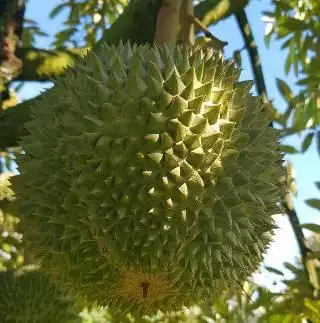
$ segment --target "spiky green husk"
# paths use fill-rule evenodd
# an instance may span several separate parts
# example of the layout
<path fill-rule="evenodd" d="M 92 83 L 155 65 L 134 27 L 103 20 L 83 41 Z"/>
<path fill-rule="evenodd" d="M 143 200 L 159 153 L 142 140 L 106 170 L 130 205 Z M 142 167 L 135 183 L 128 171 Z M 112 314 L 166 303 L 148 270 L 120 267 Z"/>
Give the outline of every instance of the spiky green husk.
<path fill-rule="evenodd" d="M 54 286 L 40 273 L 36 267 L 32 266 L 26 266 L 26 267 L 13 271 L 0 272 L 0 319 L 1 323 L 58 323 L 64 323 L 79 322 L 78 314 L 75 310 L 73 301 Z"/>
<path fill-rule="evenodd" d="M 210 51 L 180 46 L 156 48 L 145 46 L 132 46 L 128 44 L 115 47 L 103 46 L 98 53 L 91 53 L 64 77 L 57 80 L 53 89 L 43 94 L 33 109 L 34 120 L 28 124 L 29 135 L 21 141 L 27 154 L 18 158 L 21 173 L 21 185 L 17 186 L 18 205 L 24 217 L 26 236 L 48 272 L 65 286 L 115 310 L 140 314 L 152 313 L 159 309 L 165 311 L 200 302 L 204 298 L 212 297 L 223 288 L 240 283 L 257 268 L 268 245 L 274 225 L 272 216 L 276 211 L 280 193 L 279 177 L 282 173 L 281 156 L 277 149 L 278 131 L 270 127 L 270 112 L 260 99 L 249 94 L 252 82 L 238 82 L 240 72 L 233 63 Z"/>

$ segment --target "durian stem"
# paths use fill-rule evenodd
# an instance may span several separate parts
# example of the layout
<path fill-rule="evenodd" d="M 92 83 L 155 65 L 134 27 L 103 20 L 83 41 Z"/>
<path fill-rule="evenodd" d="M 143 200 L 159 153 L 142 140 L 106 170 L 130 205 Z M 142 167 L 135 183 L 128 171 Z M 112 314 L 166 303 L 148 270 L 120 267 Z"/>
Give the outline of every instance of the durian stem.
<path fill-rule="evenodd" d="M 161 8 L 158 13 L 156 31 L 154 41 L 155 45 L 161 45 L 165 43 L 169 43 L 173 44 L 179 42 L 193 44 L 195 39 L 194 34 L 194 27 L 192 22 L 190 21 L 189 16 L 192 15 L 193 17 L 193 9 L 192 0 L 166 0 Z"/>
<path fill-rule="evenodd" d="M 195 38 L 194 25 L 190 20 L 189 16 L 194 16 L 194 11 L 193 7 L 192 0 L 183 0 L 181 7 L 180 14 L 181 27 L 180 38 L 179 40 L 185 43 L 194 44 Z"/>
<path fill-rule="evenodd" d="M 161 45 L 165 43 L 176 43 L 176 42 L 180 28 L 180 11 L 182 0 L 166 0 L 161 8 L 158 13 L 156 31 L 154 41 L 155 45 Z"/>
<path fill-rule="evenodd" d="M 290 195 L 289 194 L 283 198 L 283 207 L 287 214 L 298 244 L 304 270 L 308 278 L 308 285 L 314 296 L 317 297 L 318 293 L 318 288 L 317 275 L 314 273 L 315 269 L 308 256 L 310 252 L 306 245 L 304 236 L 298 216 L 294 208 Z M 246 48 L 249 54 L 251 65 L 255 78 L 258 94 L 263 96 L 265 102 L 269 102 L 263 73 L 257 48 L 244 8 L 235 13 L 238 24 L 244 39 Z"/>

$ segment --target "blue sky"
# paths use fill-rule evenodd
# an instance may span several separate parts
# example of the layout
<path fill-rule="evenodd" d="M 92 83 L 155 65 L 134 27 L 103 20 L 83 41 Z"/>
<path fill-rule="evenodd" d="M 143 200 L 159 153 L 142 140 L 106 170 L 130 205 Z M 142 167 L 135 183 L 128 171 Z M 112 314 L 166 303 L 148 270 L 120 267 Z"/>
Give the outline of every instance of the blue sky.
<path fill-rule="evenodd" d="M 296 80 L 294 75 L 285 76 L 283 66 L 286 55 L 286 51 L 280 51 L 281 42 L 271 42 L 271 46 L 268 50 L 264 43 L 264 24 L 261 20 L 262 15 L 262 11 L 271 10 L 270 0 L 252 0 L 246 10 L 254 35 L 256 42 L 258 46 L 269 97 L 273 100 L 276 107 L 282 111 L 285 107 L 285 103 L 278 92 L 275 81 L 276 78 L 284 79 L 295 90 L 294 84 Z M 320 223 L 320 213 L 308 206 L 303 202 L 308 198 L 320 196 L 313 182 L 320 180 L 320 172 L 315 170 L 319 168 L 320 157 L 316 151 L 314 143 L 305 155 L 291 155 L 287 157 L 294 165 L 299 196 L 294 199 L 296 209 L 301 221 L 305 223 L 314 222 Z M 277 222 L 280 228 L 276 233 L 275 237 L 275 241 L 265 259 L 265 264 L 280 268 L 283 261 L 294 262 L 294 257 L 298 255 L 297 246 L 288 221 L 285 217 L 281 215 L 277 217 Z M 66 12 L 51 21 L 48 17 L 48 14 L 53 7 L 62 2 L 61 0 L 52 0 L 48 1 L 38 0 L 29 0 L 27 4 L 26 17 L 34 20 L 38 22 L 42 30 L 48 33 L 51 37 L 42 37 L 38 38 L 37 47 L 42 48 L 47 48 L 52 40 L 52 35 L 58 30 L 62 28 L 63 16 Z M 219 38 L 229 43 L 224 54 L 228 57 L 232 56 L 233 51 L 243 47 L 243 41 L 234 18 L 231 17 L 210 29 Z M 22 100 L 36 96 L 45 88 L 51 85 L 47 83 L 39 83 L 31 82 L 24 86 L 19 94 Z M 248 57 L 246 51 L 241 51 L 243 68 L 242 79 L 253 79 L 252 73 L 250 69 Z M 273 277 L 264 272 L 263 275 L 259 275 L 258 279 L 267 283 L 271 281 Z M 285 141 L 297 147 L 300 141 L 299 137 L 291 137 Z"/>

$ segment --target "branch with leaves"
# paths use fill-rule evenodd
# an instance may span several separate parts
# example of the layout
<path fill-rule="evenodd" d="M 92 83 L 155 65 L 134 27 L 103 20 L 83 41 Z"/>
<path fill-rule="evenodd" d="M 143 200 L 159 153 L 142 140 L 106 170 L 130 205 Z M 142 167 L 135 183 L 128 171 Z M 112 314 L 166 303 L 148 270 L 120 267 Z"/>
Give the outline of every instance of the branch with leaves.
<path fill-rule="evenodd" d="M 138 43 L 152 43 L 155 33 L 156 27 L 157 13 L 164 0 L 158 0 L 154 1 L 146 0 L 145 1 L 137 0 L 132 1 L 111 27 L 105 31 L 103 39 L 110 43 L 117 43 L 120 38 L 124 41 L 129 40 Z M 17 56 L 23 63 L 23 67 L 19 74 L 15 77 L 16 80 L 25 81 L 46 81 L 53 77 L 62 74 L 65 67 L 74 65 L 74 59 L 83 54 L 87 48 L 77 48 L 60 50 L 47 50 L 28 47 L 17 48 Z M 189 15 L 193 17 L 192 21 L 186 20 L 184 23 L 190 27 L 194 24 L 195 28 L 199 31 L 209 30 L 206 27 L 228 17 L 236 11 L 241 9 L 247 4 L 247 0 L 242 0 L 236 2 L 227 0 L 206 0 L 195 6 L 193 15 L 191 13 L 189 5 Z M 67 4 L 62 4 L 57 7 L 60 11 L 67 6 Z M 174 3 L 176 7 L 179 1 Z M 167 27 L 173 25 L 167 23 Z M 58 13 L 55 11 L 53 17 Z M 209 32 L 210 38 L 213 36 Z"/>
<path fill-rule="evenodd" d="M 128 40 L 138 43 L 145 43 L 153 41 L 155 33 L 157 15 L 164 0 L 137 0 L 131 2 L 114 24 L 110 28 L 106 30 L 101 40 L 95 46 L 99 47 L 102 42 L 117 44 L 120 38 L 124 42 Z M 34 80 L 47 80 L 62 73 L 66 66 L 72 66 L 75 62 L 75 60 L 83 56 L 87 49 L 77 49 L 63 50 L 52 52 L 44 50 L 28 50 L 20 49 L 19 54 L 27 60 L 30 68 L 29 70 L 26 63 L 23 70 L 25 78 L 29 80 L 34 76 Z M 24 123 L 30 119 L 30 106 L 35 99 L 31 99 L 16 106 L 0 113 L 0 149 L 5 150 L 6 148 L 18 145 L 18 139 L 24 132 Z M 59 61 L 58 68 L 54 65 Z M 32 74 L 28 78 L 28 72 Z"/>
<path fill-rule="evenodd" d="M 263 73 L 258 52 L 251 29 L 245 11 L 241 10 L 235 14 L 239 27 L 244 39 L 246 48 L 248 51 L 252 68 L 255 78 L 257 89 L 258 94 L 264 97 L 267 103 L 268 99 Z M 317 294 L 317 287 L 312 283 L 313 271 L 312 267 L 309 263 L 308 258 L 308 248 L 306 247 L 305 240 L 300 221 L 292 203 L 289 195 L 283 198 L 283 208 L 287 214 L 298 244 L 301 255 L 304 268 L 308 277 L 310 290 L 313 290 L 314 294 Z"/>
<path fill-rule="evenodd" d="M 201 2 L 194 8 L 195 16 L 200 20 L 203 25 L 207 27 L 220 21 L 241 10 L 248 4 L 248 0 L 236 0 L 238 1 L 230 0 L 207 0 Z"/>
<path fill-rule="evenodd" d="M 75 63 L 78 58 L 84 56 L 89 49 L 88 46 L 84 48 L 67 49 L 55 50 L 47 50 L 35 48 L 17 48 L 17 56 L 23 63 L 22 67 L 19 74 L 15 78 L 15 80 L 22 81 L 48 81 L 53 78 L 57 76 L 62 75 L 67 67 L 72 67 Z"/>

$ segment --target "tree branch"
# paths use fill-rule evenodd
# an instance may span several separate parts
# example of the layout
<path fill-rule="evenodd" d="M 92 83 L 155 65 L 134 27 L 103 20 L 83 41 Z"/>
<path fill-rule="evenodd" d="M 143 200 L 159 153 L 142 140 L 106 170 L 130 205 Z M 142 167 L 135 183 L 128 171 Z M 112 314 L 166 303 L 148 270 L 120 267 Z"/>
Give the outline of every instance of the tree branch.
<path fill-rule="evenodd" d="M 194 29 L 192 24 L 189 18 L 190 15 L 193 15 L 193 9 L 192 0 L 166 0 L 160 10 L 157 17 L 157 22 L 154 43 L 160 45 L 166 43 L 175 43 L 180 42 L 192 44 L 194 43 Z"/>
<path fill-rule="evenodd" d="M 207 0 L 200 3 L 194 8 L 195 16 L 201 21 L 203 25 L 207 27 L 218 22 L 219 21 L 226 18 L 244 8 L 248 4 L 248 0 Z"/>
<path fill-rule="evenodd" d="M 156 28 L 156 20 L 160 9 L 165 0 L 132 0 L 119 17 L 110 28 L 105 31 L 103 37 L 95 46 L 97 49 L 102 41 L 112 44 L 118 44 L 120 38 L 124 43 L 128 40 L 137 44 L 146 43 L 152 43 L 154 39 Z M 47 81 L 56 76 L 62 74 L 64 69 L 68 66 L 73 66 L 77 58 L 82 57 L 88 49 L 90 48 L 52 50 L 48 50 L 33 48 L 19 48 L 17 54 L 23 63 L 23 67 L 19 75 L 15 77 L 16 80 L 27 81 Z"/>
<path fill-rule="evenodd" d="M 89 48 L 70 49 L 62 50 L 48 50 L 33 48 L 19 48 L 17 51 L 17 56 L 23 61 L 23 65 L 21 70 L 19 74 L 15 79 L 21 81 L 47 81 L 56 76 L 63 74 L 64 70 L 68 67 L 74 66 L 75 62 L 79 57 L 83 57 Z"/>
<path fill-rule="evenodd" d="M 247 51 L 248 51 L 251 67 L 254 72 L 255 82 L 259 95 L 262 95 L 265 101 L 268 102 L 267 92 L 262 69 L 259 56 L 258 49 L 255 42 L 252 31 L 245 12 L 243 9 L 235 13 L 236 19 L 240 30 L 244 40 Z"/>
<path fill-rule="evenodd" d="M 155 44 L 160 45 L 167 43 L 176 43 L 177 38 L 180 30 L 180 11 L 181 5 L 183 0 L 166 0 L 163 5 L 159 11 L 157 18 L 157 23 L 155 36 L 154 41 Z"/>
<path fill-rule="evenodd" d="M 155 37 L 157 15 L 164 0 L 158 0 L 154 1 L 150 0 L 137 0 L 131 2 L 114 24 L 110 28 L 105 31 L 103 39 L 109 43 L 117 44 L 120 38 L 124 41 L 128 40 L 138 43 L 152 43 Z M 64 70 L 67 66 L 73 66 L 77 58 L 83 56 L 87 48 L 75 49 L 48 50 L 33 48 L 17 48 L 17 57 L 23 62 L 23 66 L 20 72 L 15 78 L 15 80 L 24 81 L 47 81 L 51 78 L 62 74 Z M 203 27 L 227 17 L 233 13 L 233 10 L 238 10 L 246 5 L 247 1 L 241 0 L 235 2 L 230 0 L 209 0 L 199 3 L 194 9 L 197 21 L 201 23 Z M 191 21 L 186 21 L 187 26 L 183 29 L 186 33 L 193 34 L 187 30 L 192 26 Z M 184 8 L 189 12 L 191 8 L 185 5 Z M 166 23 L 167 28 L 172 28 L 172 24 Z M 210 19 L 204 14 L 210 11 Z M 195 28 L 199 29 L 199 25 L 195 24 Z M 203 25 L 203 20 L 208 23 Z M 182 0 L 186 2 L 191 0 Z"/>
<path fill-rule="evenodd" d="M 190 20 L 189 18 L 190 16 L 194 16 L 194 10 L 192 0 L 183 0 L 180 12 L 181 30 L 179 38 L 180 41 L 191 44 L 194 44 L 195 40 L 194 25 Z"/>
<path fill-rule="evenodd" d="M 152 43 L 154 39 L 156 28 L 156 24 L 158 13 L 165 0 L 132 0 L 113 25 L 105 31 L 102 40 L 113 44 L 117 44 L 121 38 L 124 41 L 129 40 L 138 44 L 143 43 Z M 48 80 L 63 71 L 63 62 L 72 66 L 77 58 L 83 54 L 77 55 L 79 50 L 56 51 L 53 56 L 49 51 L 42 50 L 20 49 L 19 54 L 22 60 L 26 59 L 21 76 L 17 76 L 17 80 Z M 28 105 L 32 104 L 32 100 L 29 100 L 0 114 L 0 149 L 5 149 L 12 146 L 16 146 L 18 139 L 24 132 L 23 124 L 29 120 L 29 109 Z M 231 9 L 243 7 L 248 1 L 240 0 L 236 2 L 229 0 L 208 0 L 200 3 L 194 9 L 195 13 L 202 21 L 205 15 L 205 10 L 209 10 L 214 19 L 221 19 L 233 13 Z M 60 62 L 59 68 L 55 71 L 53 62 Z M 30 63 L 33 69 L 27 68 Z M 211 18 L 208 22 L 213 23 Z M 230 5 L 225 5 L 226 1 Z M 219 5 L 220 2 L 225 4 Z M 96 46 L 99 46 L 100 41 Z M 38 67 L 36 63 L 40 64 Z M 19 112 L 15 111 L 16 108 Z"/>
<path fill-rule="evenodd" d="M 249 54 L 251 65 L 254 75 L 256 83 L 257 89 L 258 94 L 262 96 L 266 102 L 270 102 L 268 100 L 264 77 L 261 65 L 257 47 L 255 43 L 254 39 L 246 14 L 244 10 L 240 10 L 235 14 L 241 32 L 244 39 L 246 48 Z M 302 260 L 303 267 L 307 276 L 310 289 L 316 295 L 316 288 L 312 282 L 313 272 L 314 268 L 308 259 L 309 250 L 306 245 L 304 236 L 298 216 L 294 208 L 291 198 L 290 193 L 288 193 L 283 197 L 282 205 L 288 217 L 297 241 Z"/>
<path fill-rule="evenodd" d="M 114 22 L 110 28 L 105 31 L 102 40 L 114 44 L 119 44 L 120 39 L 124 42 L 129 40 L 138 44 L 153 43 L 155 35 L 158 12 L 166 0 L 132 0 L 115 22 Z M 99 43 L 95 46 L 99 46 Z"/>
<path fill-rule="evenodd" d="M 307 265 L 309 255 L 310 251 L 307 247 L 305 243 L 306 240 L 303 232 L 301 228 L 301 224 L 297 214 L 293 206 L 290 195 L 288 194 L 285 200 L 282 204 L 283 207 L 287 215 L 295 236 L 298 244 L 299 251 L 301 255 L 303 268 L 308 275 L 309 278 L 309 275 L 309 269 Z M 311 283 L 310 279 L 309 279 L 308 284 L 311 290 L 313 290 L 313 286 Z"/>

